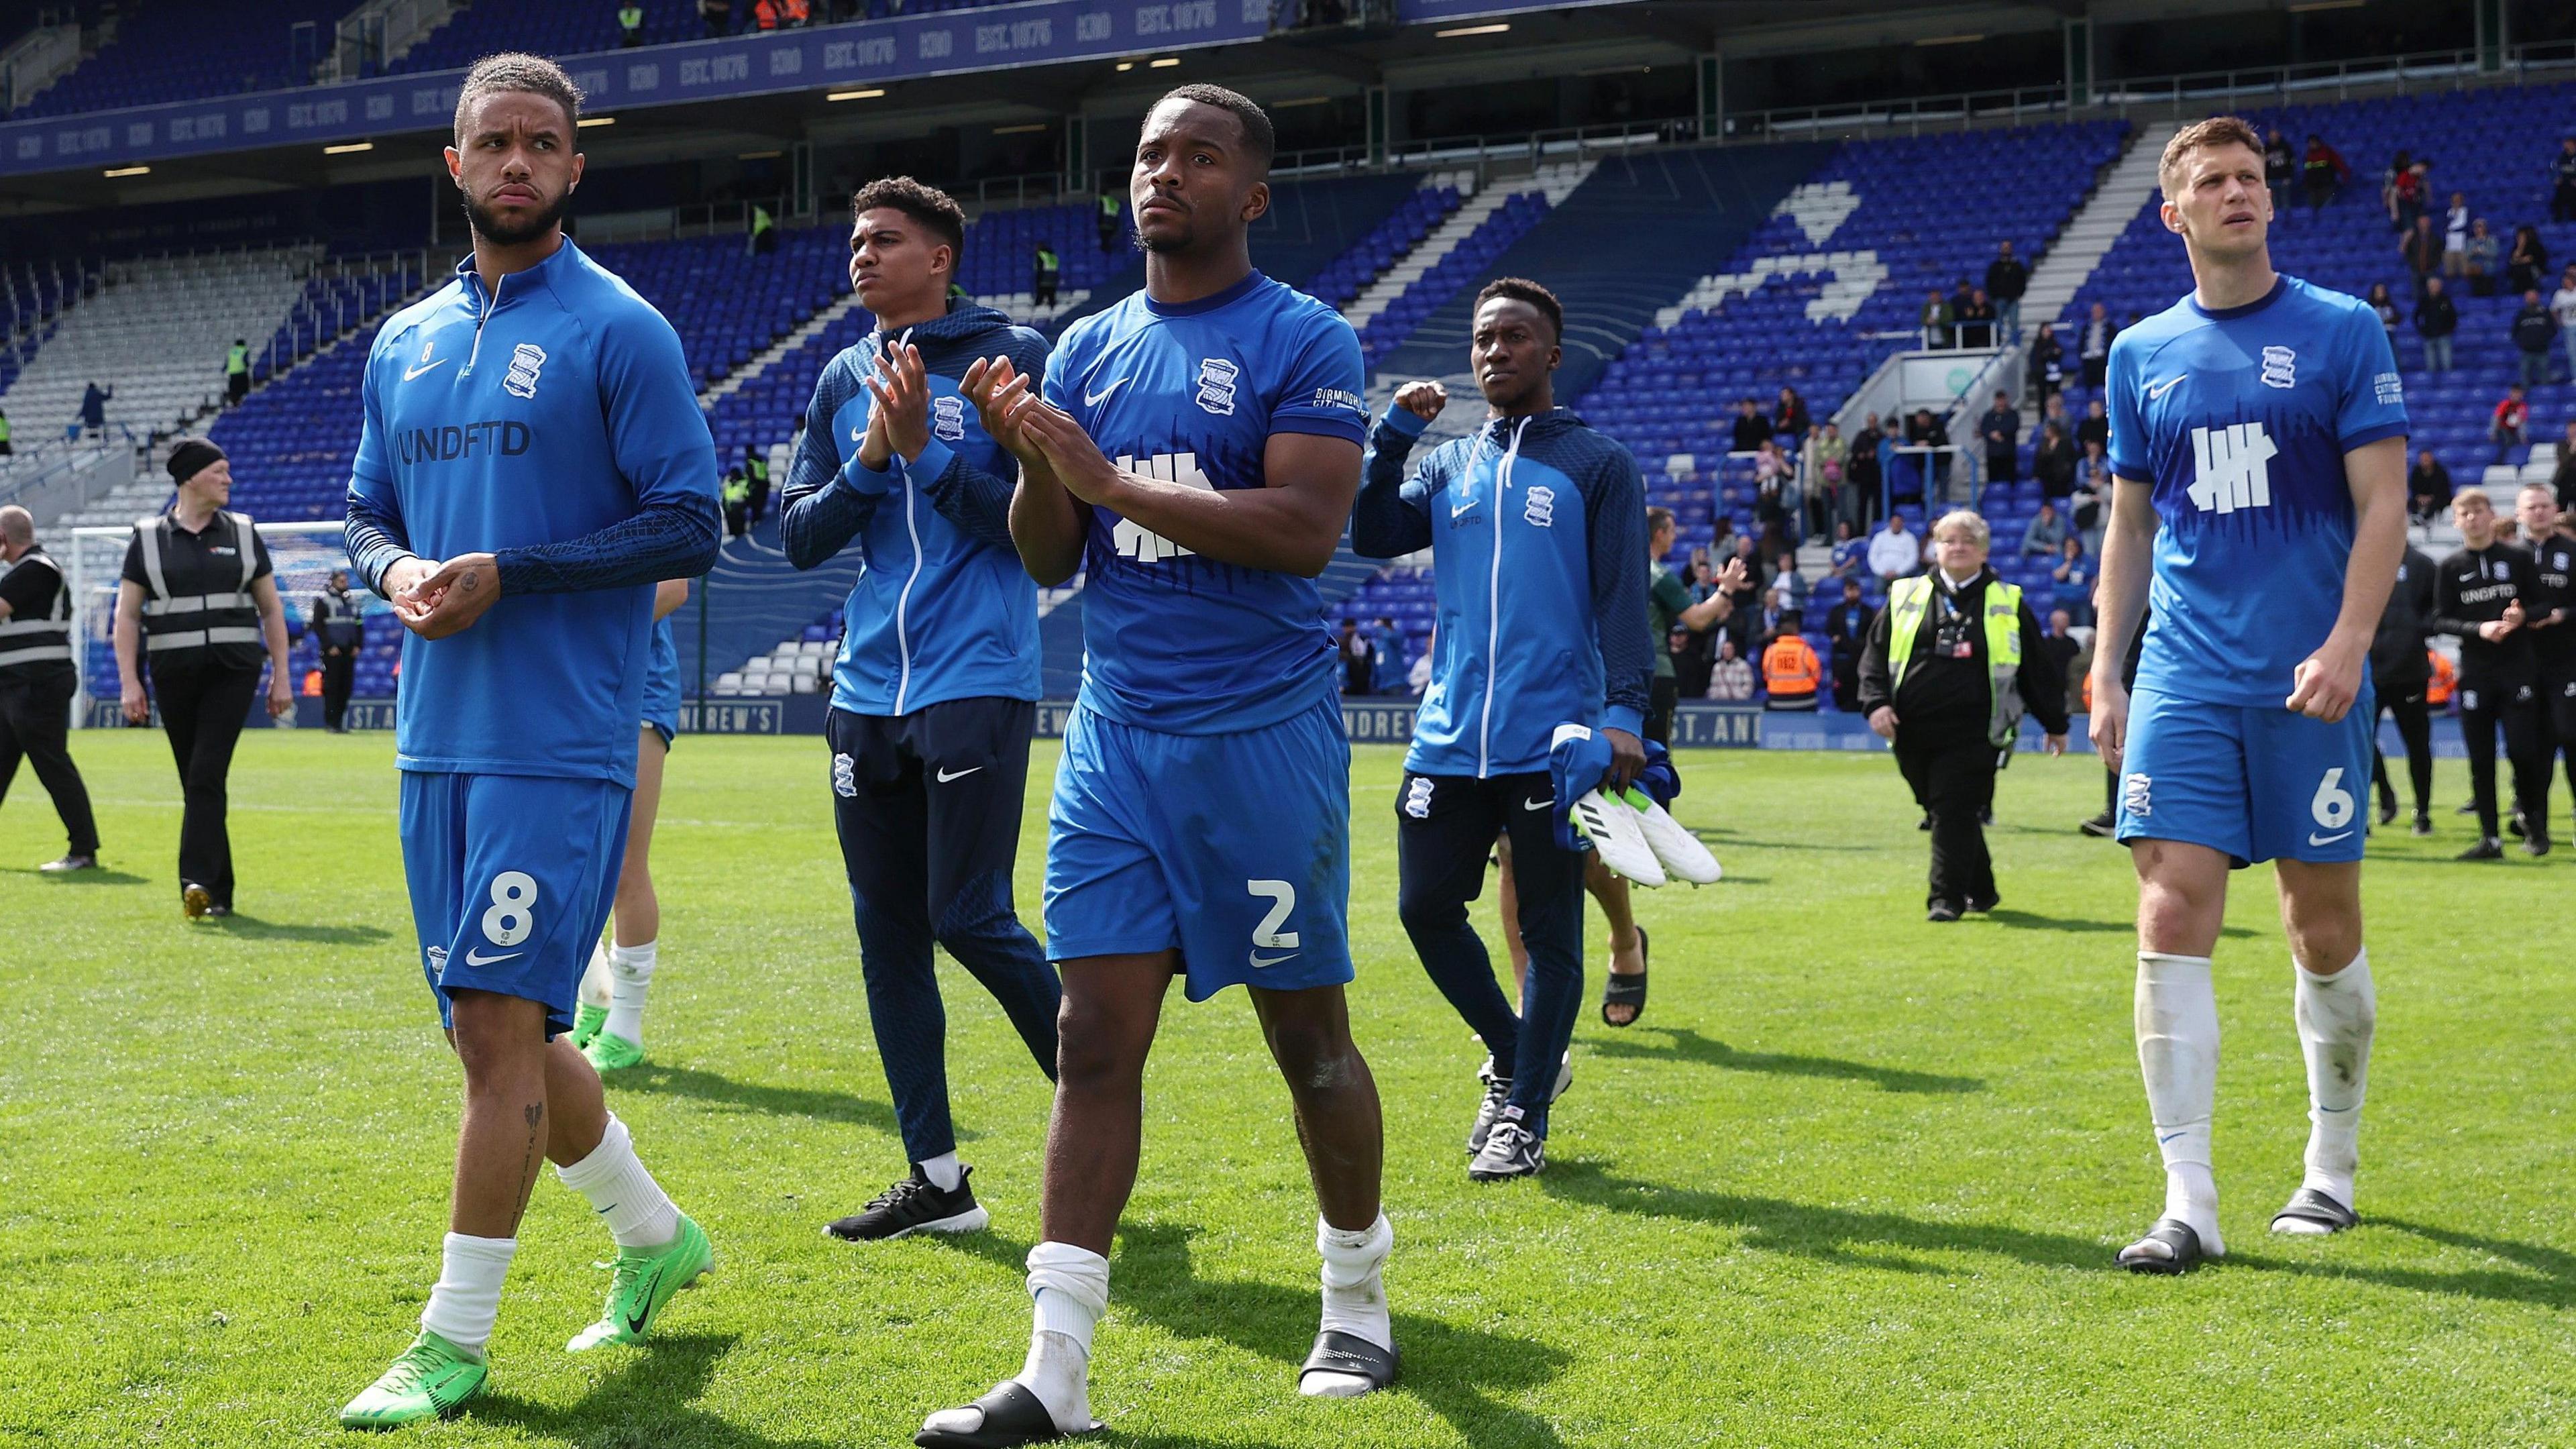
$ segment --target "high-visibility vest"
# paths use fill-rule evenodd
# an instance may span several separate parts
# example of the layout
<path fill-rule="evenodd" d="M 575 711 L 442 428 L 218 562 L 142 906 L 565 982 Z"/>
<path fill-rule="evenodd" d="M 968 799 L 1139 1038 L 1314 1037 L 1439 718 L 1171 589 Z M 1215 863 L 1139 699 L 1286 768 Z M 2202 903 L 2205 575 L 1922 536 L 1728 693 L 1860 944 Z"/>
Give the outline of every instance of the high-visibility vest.
<path fill-rule="evenodd" d="M 2426 691 L 2427 704 L 2433 706 L 2447 706 L 2451 701 L 2456 684 L 2457 672 L 2451 662 L 2437 651 L 2428 649 L 2427 654 L 2431 672 Z"/>
<path fill-rule="evenodd" d="M 230 349 L 227 356 L 226 371 L 228 376 L 245 374 L 249 368 L 249 351 L 246 346 L 236 345 Z"/>
<path fill-rule="evenodd" d="M 1113 193 L 1105 192 L 1099 196 L 1099 203 L 1102 220 L 1116 220 L 1120 214 L 1120 201 Z"/>
<path fill-rule="evenodd" d="M 258 644 L 263 642 L 255 598 L 251 591 L 257 563 L 253 521 L 245 514 L 223 510 L 216 515 L 230 524 L 239 561 L 240 574 L 237 590 L 173 597 L 165 576 L 164 554 L 176 522 L 171 512 L 138 521 L 135 526 L 147 580 L 140 620 L 146 652 L 200 648 L 231 643 Z"/>
<path fill-rule="evenodd" d="M 642 7 L 630 4 L 620 8 L 617 18 L 622 29 L 632 31 L 640 29 L 644 17 Z"/>
<path fill-rule="evenodd" d="M 352 594 L 326 587 L 314 596 L 320 612 L 320 644 L 335 648 L 355 647 L 363 641 L 363 624 L 361 608 Z"/>
<path fill-rule="evenodd" d="M 1056 253 L 1050 248 L 1041 246 L 1036 253 L 1036 267 L 1038 272 L 1045 275 L 1053 275 L 1060 271 L 1060 263 Z"/>
<path fill-rule="evenodd" d="M 2021 663 L 2020 607 L 2023 593 L 2018 586 L 1990 578 L 1984 596 L 1984 626 L 1991 686 L 1988 740 L 2001 749 L 2016 739 L 2023 708 L 2018 689 L 2018 673 Z M 1936 586 L 1928 574 L 1898 580 L 1890 587 L 1890 696 L 1900 688 L 1907 674 L 1918 637 L 1930 613 L 1930 604 Z"/>
<path fill-rule="evenodd" d="M 1821 684 L 1820 661 L 1812 648 L 1799 636 L 1783 635 L 1766 647 L 1761 661 L 1766 691 L 1772 696 L 1814 696 Z"/>
<path fill-rule="evenodd" d="M 749 482 L 764 486 L 770 482 L 770 467 L 767 461 L 756 453 L 746 457 L 746 475 Z"/>
<path fill-rule="evenodd" d="M 34 665 L 57 662 L 68 665 L 74 658 L 71 644 L 72 588 L 62 579 L 60 566 L 48 555 L 40 550 L 24 554 L 15 565 L 0 569 L 0 577 L 6 577 L 22 569 L 45 568 L 57 575 L 53 604 L 39 616 L 14 613 L 0 621 L 0 668 L 16 665 Z"/>
<path fill-rule="evenodd" d="M 748 479 L 738 474 L 728 477 L 723 484 L 722 501 L 728 506 L 747 503 L 750 497 L 751 489 Z"/>
<path fill-rule="evenodd" d="M 10 425 L 4 415 L 0 415 L 0 443 L 7 443 L 10 439 L 11 434 Z"/>
<path fill-rule="evenodd" d="M 764 207 L 754 205 L 751 214 L 751 232 L 755 236 L 773 229 L 775 224 L 774 220 Z"/>

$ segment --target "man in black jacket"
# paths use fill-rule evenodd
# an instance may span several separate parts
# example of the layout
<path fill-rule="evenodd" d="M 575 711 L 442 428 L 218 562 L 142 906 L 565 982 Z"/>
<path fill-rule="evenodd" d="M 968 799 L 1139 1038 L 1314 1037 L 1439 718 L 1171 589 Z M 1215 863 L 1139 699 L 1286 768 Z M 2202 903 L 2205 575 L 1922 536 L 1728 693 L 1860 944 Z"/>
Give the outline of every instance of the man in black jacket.
<path fill-rule="evenodd" d="M 2408 475 L 2409 516 L 2414 523 L 2430 525 L 2455 492 L 2449 473 L 2430 448 L 2419 450 L 2416 463 Z"/>
<path fill-rule="evenodd" d="M 86 787 L 68 751 L 67 726 L 76 689 L 71 588 L 60 567 L 37 542 L 31 514 L 21 506 L 0 506 L 0 797 L 4 799 L 23 756 L 51 797 L 69 838 L 68 854 L 38 868 L 48 874 L 96 868 L 99 845 Z"/>
<path fill-rule="evenodd" d="M 2413 833 L 2420 837 L 2432 834 L 2429 800 L 2433 768 L 2430 746 L 2430 713 L 2426 695 L 2431 676 L 2426 642 L 2437 608 L 2437 566 L 2428 554 L 2409 546 L 2401 560 L 2392 595 L 2384 611 L 2368 657 L 2377 706 L 2393 716 L 2406 751 L 2414 804 Z M 2399 806 L 2384 759 L 2375 743 L 2373 775 L 2379 802 L 2378 823 L 2386 826 L 2395 820 Z"/>
<path fill-rule="evenodd" d="M 2558 336 L 2558 328 L 2553 316 L 2542 303 L 2540 291 L 2536 287 L 2525 290 L 2522 307 L 2515 313 L 2510 325 L 2510 335 L 2520 355 L 2520 383 L 2526 388 L 2546 385 L 2549 381 L 2549 353 Z"/>
<path fill-rule="evenodd" d="M 1994 394 L 1992 407 L 1980 418 L 1979 429 L 1987 470 L 1987 481 L 1991 483 L 2011 483 L 2018 479 L 2018 442 L 2021 432 L 2021 421 L 2005 390 L 1999 388 Z"/>
<path fill-rule="evenodd" d="M 1836 708 L 1850 712 L 1858 706 L 1860 663 L 1879 612 L 1865 601 L 1858 578 L 1846 578 L 1842 585 L 1842 597 L 1826 612 L 1826 630 L 1831 642 L 1831 670 Z"/>
<path fill-rule="evenodd" d="M 1759 412 L 1754 399 L 1746 397 L 1739 399 L 1737 416 L 1732 423 L 1731 447 L 1734 452 L 1749 453 L 1758 451 L 1762 443 L 1772 437 L 1773 428 L 1770 420 Z"/>
<path fill-rule="evenodd" d="M 2017 345 L 2020 338 L 2019 313 L 2021 300 L 2027 288 L 2030 269 L 2014 253 L 2012 241 L 2004 240 L 1999 243 L 1997 257 L 1989 263 L 1985 273 L 1985 292 L 1993 301 L 2003 341 Z"/>
<path fill-rule="evenodd" d="M 2452 510 L 2465 546 L 2442 562 L 2437 572 L 2437 612 L 2431 630 L 2456 635 L 2461 643 L 2457 700 L 2470 770 L 2481 839 L 2460 860 L 2501 859 L 2495 749 L 2497 733 L 2501 727 L 2518 797 L 2527 811 L 2524 850 L 2535 856 L 2547 853 L 2547 763 L 2529 624 L 2538 582 L 2530 554 L 2497 539 L 2494 508 L 2482 490 L 2468 486 L 2457 493 Z"/>
<path fill-rule="evenodd" d="M 1934 569 L 1892 586 L 1888 606 L 1872 625 L 1860 667 L 1859 700 L 1873 731 L 1891 742 L 1901 771 L 1931 821 L 1932 844 L 1927 919 L 1942 923 L 1994 907 L 1999 897 L 1980 823 L 1991 805 L 1996 774 L 2009 762 L 2025 707 L 2041 721 L 2049 753 L 2063 754 L 2068 726 L 2064 679 L 2027 602 L 1986 566 L 1990 530 L 1980 515 L 1962 509 L 1944 516 L 1932 529 Z"/>
<path fill-rule="evenodd" d="M 2423 295 L 2414 308 L 2413 321 L 2423 343 L 2424 367 L 2431 373 L 2446 373 L 2452 370 L 2452 338 L 2458 323 L 2456 304 L 2445 292 L 2443 279 L 2437 275 L 2425 278 Z"/>
<path fill-rule="evenodd" d="M 2519 490 L 2516 512 L 2526 544 L 2533 556 L 2537 588 L 2527 622 L 2546 732 L 2538 781 L 2545 794 L 2552 758 L 2564 752 L 2571 788 L 2576 790 L 2576 533 L 2570 533 L 2570 516 L 2561 511 L 2554 489 L 2534 482 Z"/>

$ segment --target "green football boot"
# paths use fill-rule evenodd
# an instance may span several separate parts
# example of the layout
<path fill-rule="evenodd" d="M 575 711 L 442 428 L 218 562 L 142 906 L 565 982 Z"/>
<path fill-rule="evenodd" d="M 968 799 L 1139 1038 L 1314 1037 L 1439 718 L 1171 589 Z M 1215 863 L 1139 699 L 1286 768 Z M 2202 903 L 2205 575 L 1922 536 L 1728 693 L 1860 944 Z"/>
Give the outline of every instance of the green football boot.
<path fill-rule="evenodd" d="M 581 1047 L 582 1053 L 597 1071 L 604 1074 L 637 1066 L 644 1061 L 644 1052 L 640 1045 L 601 1029 Z"/>
<path fill-rule="evenodd" d="M 388 1429 L 447 1416 L 481 1391 L 488 1378 L 488 1364 L 483 1358 L 469 1355 L 436 1333 L 424 1328 L 384 1374 L 339 1411 L 339 1423 L 348 1428 Z"/>
<path fill-rule="evenodd" d="M 575 1050 L 585 1050 L 601 1031 L 608 1016 L 608 1008 L 583 1002 L 578 1006 L 575 1022 L 569 1037 Z"/>
<path fill-rule="evenodd" d="M 602 1318 L 567 1342 L 567 1351 L 580 1352 L 608 1343 L 636 1343 L 644 1338 L 669 1300 L 715 1267 L 709 1238 L 688 1216 L 680 1214 L 678 1235 L 659 1249 L 621 1249 L 615 1262 Z"/>

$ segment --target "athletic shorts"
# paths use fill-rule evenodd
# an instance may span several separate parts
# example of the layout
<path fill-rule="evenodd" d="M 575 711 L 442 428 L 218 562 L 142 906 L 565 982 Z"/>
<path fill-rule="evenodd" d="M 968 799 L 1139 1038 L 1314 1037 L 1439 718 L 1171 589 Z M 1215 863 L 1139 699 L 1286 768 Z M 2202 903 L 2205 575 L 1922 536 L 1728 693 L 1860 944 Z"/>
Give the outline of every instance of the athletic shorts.
<path fill-rule="evenodd" d="M 405 867 L 425 975 L 438 1002 L 441 1026 L 451 1025 L 450 992 L 481 990 L 545 1003 L 548 1036 L 571 1029 L 578 986 L 613 904 L 628 828 L 631 790 L 602 780 L 404 771 L 401 776 L 399 818 Z"/>
<path fill-rule="evenodd" d="M 2364 854 L 2364 798 L 2372 775 L 2376 698 L 2368 686 L 2342 721 L 2331 725 L 2274 705 L 2248 706 L 2206 703 L 2142 688 L 2132 694 L 2120 785 L 2118 840 L 2161 839 L 2202 845 L 2228 854 L 2237 866 L 2277 858 L 2319 863 L 2359 861 Z"/>
<path fill-rule="evenodd" d="M 681 684 L 676 645 L 668 620 L 656 624 L 651 633 L 650 659 L 642 709 L 642 722 L 660 734 L 666 753 L 676 736 L 681 695 Z"/>
<path fill-rule="evenodd" d="M 1077 705 L 1068 726 L 1051 803 L 1043 902 L 1048 957 L 1055 961 L 1180 949 L 1188 999 L 1202 1001 L 1231 985 L 1290 990 L 1348 983 L 1355 977 L 1347 937 L 1350 753 L 1337 701 L 1328 697 L 1313 709 L 1263 729 L 1212 735 L 1173 734 L 1116 723 Z"/>

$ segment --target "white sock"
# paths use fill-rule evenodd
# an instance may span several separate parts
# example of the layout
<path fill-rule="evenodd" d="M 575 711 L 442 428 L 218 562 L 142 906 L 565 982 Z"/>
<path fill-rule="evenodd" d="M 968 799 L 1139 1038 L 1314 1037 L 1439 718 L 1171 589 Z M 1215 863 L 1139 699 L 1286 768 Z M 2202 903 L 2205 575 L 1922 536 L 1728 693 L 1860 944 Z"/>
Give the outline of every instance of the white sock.
<path fill-rule="evenodd" d="M 930 1183 L 944 1192 L 954 1192 L 962 1181 L 962 1167 L 954 1150 L 916 1164 Z"/>
<path fill-rule="evenodd" d="M 1342 1230 L 1318 1218 L 1317 1246 L 1322 1258 L 1322 1330 L 1348 1333 L 1384 1348 L 1393 1348 L 1390 1316 L 1381 1274 L 1393 1244 L 1392 1226 L 1382 1213 L 1367 1230 Z M 1301 1375 L 1298 1390 L 1304 1396 L 1350 1397 L 1370 1392 L 1376 1385 L 1362 1376 L 1319 1371 Z"/>
<path fill-rule="evenodd" d="M 644 1040 L 642 1023 L 650 982 L 656 963 L 658 942 L 646 942 L 635 946 L 613 945 L 608 950 L 608 972 L 610 983 L 609 1013 L 602 1031 L 642 1047 Z"/>
<path fill-rule="evenodd" d="M 2221 1254 L 2211 1143 L 2220 1034 L 2209 958 L 2140 952 L 2135 992 L 2134 1021 L 2139 1057 L 2156 1136 L 2167 1172 L 2166 1216 L 2186 1221 L 2199 1235 L 2206 1255 Z"/>
<path fill-rule="evenodd" d="M 612 1113 L 601 1141 L 592 1153 L 573 1165 L 556 1167 L 557 1177 L 566 1186 L 584 1195 L 603 1219 L 619 1248 L 652 1248 L 669 1244 L 678 1234 L 678 1210 L 635 1155 L 628 1127 Z"/>
<path fill-rule="evenodd" d="M 436 1333 L 465 1352 L 479 1357 L 483 1354 L 495 1322 L 501 1288 L 517 1245 L 514 1238 L 482 1238 L 449 1232 L 443 1239 L 441 1274 L 423 1310 L 420 1321 L 423 1328 Z"/>
<path fill-rule="evenodd" d="M 2304 1185 L 2351 1207 L 2361 1107 L 2366 1096 L 2368 1064 L 2375 1024 L 2375 989 L 2365 950 L 2340 972 L 2326 977 L 2295 968 L 2294 1017 L 2306 1062 L 2311 1101 L 2311 1134 L 2306 1151 Z"/>
<path fill-rule="evenodd" d="M 1040 1398 L 1060 1431 L 1078 1434 L 1092 1425 L 1088 1404 L 1087 1369 L 1094 1328 L 1107 1303 L 1109 1264 L 1104 1256 L 1067 1243 L 1043 1241 L 1031 1249 L 1027 1258 L 1029 1290 L 1034 1300 L 1033 1334 L 1023 1368 L 1014 1380 Z"/>
<path fill-rule="evenodd" d="M 610 1005 L 611 993 L 608 965 L 608 946 L 604 940 L 596 945 L 577 992 L 578 1002 L 582 1005 L 605 1009 Z"/>

